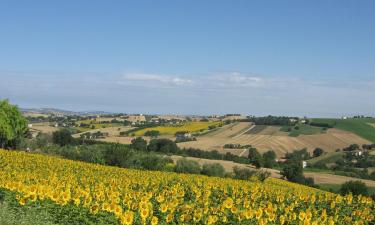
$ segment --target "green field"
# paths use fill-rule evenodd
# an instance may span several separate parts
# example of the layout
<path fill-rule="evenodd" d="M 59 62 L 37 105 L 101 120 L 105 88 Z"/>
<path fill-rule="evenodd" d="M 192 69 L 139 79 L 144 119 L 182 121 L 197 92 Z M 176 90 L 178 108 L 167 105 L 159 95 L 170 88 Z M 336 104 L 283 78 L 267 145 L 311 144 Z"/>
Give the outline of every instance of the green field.
<path fill-rule="evenodd" d="M 313 164 L 318 163 L 316 162 L 327 163 L 332 163 L 343 157 L 344 153 L 345 152 L 329 152 L 331 153 L 327 153 L 318 157 L 313 158 L 309 160 L 307 160 L 308 163 Z"/>
<path fill-rule="evenodd" d="M 325 132 L 323 128 L 317 127 L 312 126 L 304 124 L 298 124 L 298 129 L 294 129 L 296 128 L 292 126 L 284 126 L 280 128 L 280 131 L 289 133 L 289 136 L 296 137 L 300 135 L 307 135 L 320 134 Z M 291 129 L 289 132 L 288 129 Z"/>
<path fill-rule="evenodd" d="M 351 132 L 357 135 L 374 143 L 375 143 L 375 127 L 370 124 L 375 124 L 375 118 L 355 118 L 349 119 L 343 120 L 345 119 L 326 119 L 320 118 L 318 119 L 312 119 L 312 122 L 325 123 L 326 123 L 336 128 L 347 131 Z"/>

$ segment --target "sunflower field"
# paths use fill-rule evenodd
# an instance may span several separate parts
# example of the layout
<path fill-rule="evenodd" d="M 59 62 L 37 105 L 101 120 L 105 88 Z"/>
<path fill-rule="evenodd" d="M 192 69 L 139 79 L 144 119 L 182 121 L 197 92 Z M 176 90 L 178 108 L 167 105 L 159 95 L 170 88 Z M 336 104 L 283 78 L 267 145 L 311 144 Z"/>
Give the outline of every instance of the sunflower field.
<path fill-rule="evenodd" d="M 256 181 L 243 181 L 230 179 L 207 177 L 199 175 L 187 175 L 171 173 L 124 169 L 61 159 L 43 155 L 12 151 L 0 150 L 0 187 L 14 194 L 20 207 L 24 207 L 36 204 L 43 206 L 43 202 L 49 201 L 61 206 L 71 205 L 87 211 L 94 216 L 104 212 L 111 214 L 117 219 L 118 223 L 126 225 L 135 224 L 285 224 L 374 224 L 375 204 L 371 198 L 360 196 L 342 196 L 299 185 L 276 179 L 269 178 L 263 183 Z"/>

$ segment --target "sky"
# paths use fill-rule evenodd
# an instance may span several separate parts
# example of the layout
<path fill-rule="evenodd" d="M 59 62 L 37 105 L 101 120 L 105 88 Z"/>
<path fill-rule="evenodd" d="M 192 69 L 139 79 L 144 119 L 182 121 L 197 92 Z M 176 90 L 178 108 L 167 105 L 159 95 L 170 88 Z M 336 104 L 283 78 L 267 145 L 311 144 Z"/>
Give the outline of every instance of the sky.
<path fill-rule="evenodd" d="M 2 0 L 0 4 L 0 99 L 8 99 L 13 103 L 25 108 L 51 107 L 77 111 L 99 110 L 103 111 L 131 113 L 208 115 L 212 114 L 241 113 L 247 115 L 278 115 L 324 117 L 336 117 L 361 114 L 375 116 L 375 1 L 356 0 L 272 1 L 211 0 L 105 1 L 85 0 L 43 1 L 36 0 L 16 1 Z"/>

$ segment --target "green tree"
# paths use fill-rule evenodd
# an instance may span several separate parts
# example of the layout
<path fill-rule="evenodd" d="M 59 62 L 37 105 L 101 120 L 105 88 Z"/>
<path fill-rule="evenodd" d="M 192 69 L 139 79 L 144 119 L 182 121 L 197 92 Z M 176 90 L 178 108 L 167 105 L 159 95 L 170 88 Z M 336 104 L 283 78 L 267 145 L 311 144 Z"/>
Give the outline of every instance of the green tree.
<path fill-rule="evenodd" d="M 149 151 L 168 153 L 175 153 L 179 150 L 178 147 L 174 141 L 167 139 L 154 139 L 150 141 L 148 146 L 147 149 Z"/>
<path fill-rule="evenodd" d="M 248 156 L 249 160 L 249 163 L 254 165 L 257 168 L 259 168 L 263 166 L 263 159 L 259 152 L 258 152 L 256 148 L 251 148 L 250 147 Z"/>
<path fill-rule="evenodd" d="M 146 131 L 144 134 L 144 136 L 148 136 L 154 138 L 158 137 L 160 134 L 161 133 L 157 130 L 148 130 L 150 131 Z"/>
<path fill-rule="evenodd" d="M 351 193 L 354 195 L 368 195 L 368 189 L 365 183 L 364 183 L 360 181 L 348 181 L 342 185 L 340 189 L 340 193 L 344 195 L 347 194 Z"/>
<path fill-rule="evenodd" d="M 202 170 L 202 174 L 209 176 L 222 177 L 224 177 L 225 173 L 225 169 L 224 168 L 221 164 L 217 163 L 212 163 L 214 164 L 204 164 Z"/>
<path fill-rule="evenodd" d="M 201 168 L 198 162 L 190 160 L 184 159 L 179 159 L 177 162 L 175 169 L 175 172 L 180 173 L 185 173 L 198 174 L 201 172 Z"/>
<path fill-rule="evenodd" d="M 53 143 L 57 144 L 61 146 L 71 145 L 74 144 L 74 138 L 73 138 L 71 133 L 69 129 L 63 128 L 65 129 L 63 129 L 53 132 L 52 136 L 53 142 Z"/>
<path fill-rule="evenodd" d="M 263 154 L 264 166 L 264 167 L 269 168 L 273 168 L 276 164 L 276 155 L 274 151 L 270 150 L 271 151 L 268 151 Z"/>
<path fill-rule="evenodd" d="M 293 182 L 302 183 L 304 179 L 303 174 L 302 160 L 288 160 L 284 165 L 282 170 L 280 174 L 288 180 Z"/>
<path fill-rule="evenodd" d="M 138 137 L 134 139 L 131 142 L 131 147 L 136 150 L 142 151 L 146 151 L 147 149 L 147 141 L 145 140 L 141 137 Z"/>
<path fill-rule="evenodd" d="M 18 144 L 28 133 L 27 123 L 28 123 L 19 110 L 17 106 L 12 105 L 6 100 L 2 100 L 0 103 L 0 147 L 3 148 L 9 147 L 10 148 L 16 148 Z"/>

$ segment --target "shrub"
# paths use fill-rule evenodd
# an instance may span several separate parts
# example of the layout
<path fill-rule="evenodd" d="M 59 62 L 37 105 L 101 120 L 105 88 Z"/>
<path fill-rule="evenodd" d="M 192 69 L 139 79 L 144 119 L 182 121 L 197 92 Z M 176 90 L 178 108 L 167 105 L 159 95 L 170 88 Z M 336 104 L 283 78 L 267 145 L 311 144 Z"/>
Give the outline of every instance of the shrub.
<path fill-rule="evenodd" d="M 234 174 L 234 178 L 236 179 L 247 180 L 251 177 L 255 175 L 256 171 L 254 170 L 252 170 L 244 168 L 234 167 L 233 170 Z"/>
<path fill-rule="evenodd" d="M 131 147 L 136 150 L 143 151 L 145 151 L 147 148 L 147 141 L 145 140 L 141 137 L 138 137 L 136 138 L 131 141 Z"/>
<path fill-rule="evenodd" d="M 207 164 L 203 165 L 202 172 L 202 174 L 209 176 L 222 177 L 224 177 L 225 173 L 225 169 L 224 168 L 221 164 L 215 163 L 211 164 Z"/>
<path fill-rule="evenodd" d="M 175 153 L 179 150 L 175 142 L 172 141 L 168 139 L 154 139 L 152 140 L 151 140 L 147 148 L 148 151 L 160 152 L 167 153 Z"/>
<path fill-rule="evenodd" d="M 61 146 L 72 145 L 73 145 L 75 140 L 74 139 L 71 135 L 72 135 L 71 131 L 68 129 L 63 129 L 53 132 L 52 138 L 53 142 L 54 143 Z"/>
<path fill-rule="evenodd" d="M 351 193 L 354 195 L 368 195 L 368 189 L 365 183 L 364 183 L 360 181 L 348 181 L 342 185 L 340 189 L 340 193 L 344 195 Z"/>
<path fill-rule="evenodd" d="M 179 159 L 177 162 L 175 169 L 175 172 L 182 173 L 200 174 L 201 170 L 201 168 L 199 164 L 195 161 L 184 159 Z"/>
<path fill-rule="evenodd" d="M 249 150 L 249 154 L 248 156 L 250 164 L 252 164 L 258 168 L 262 167 L 263 165 L 263 159 L 259 152 L 258 152 L 256 148 L 250 148 Z"/>
<path fill-rule="evenodd" d="M 169 161 L 161 156 L 154 154 L 150 154 L 150 153 L 148 154 L 142 154 L 139 158 L 140 166 L 142 169 L 151 170 L 162 170 L 168 162 Z"/>
<path fill-rule="evenodd" d="M 160 134 L 160 132 L 156 130 L 148 130 L 150 131 L 146 131 L 144 134 L 144 136 L 155 137 L 159 136 Z"/>
<path fill-rule="evenodd" d="M 276 155 L 274 151 L 271 150 L 266 152 L 263 155 L 264 167 L 269 168 L 273 168 L 276 164 Z"/>
<path fill-rule="evenodd" d="M 175 169 L 175 164 L 173 163 L 168 163 L 166 164 L 165 164 L 162 170 L 163 171 L 169 172 L 173 172 Z"/>
<path fill-rule="evenodd" d="M 271 173 L 265 170 L 261 170 L 256 173 L 256 177 L 257 177 L 259 181 L 264 182 L 269 176 L 270 178 Z"/>

